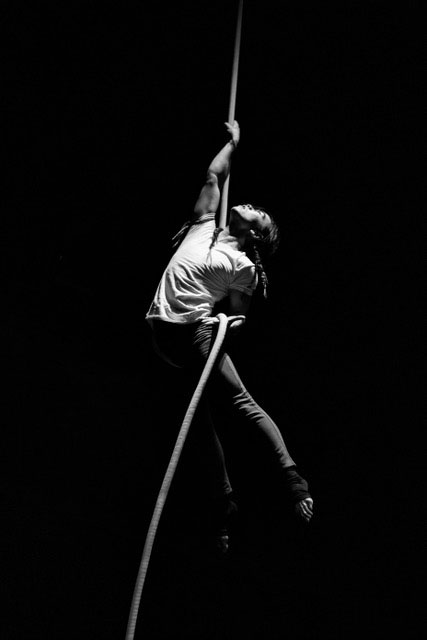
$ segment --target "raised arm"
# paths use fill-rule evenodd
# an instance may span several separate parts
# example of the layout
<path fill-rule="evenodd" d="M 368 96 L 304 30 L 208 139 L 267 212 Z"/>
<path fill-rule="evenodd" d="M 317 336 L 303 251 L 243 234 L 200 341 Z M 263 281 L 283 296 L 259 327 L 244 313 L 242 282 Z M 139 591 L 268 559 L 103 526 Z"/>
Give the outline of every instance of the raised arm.
<path fill-rule="evenodd" d="M 225 124 L 231 138 L 215 157 L 210 164 L 207 172 L 206 181 L 201 191 L 194 208 L 194 217 L 197 218 L 206 213 L 211 212 L 216 213 L 220 200 L 221 189 L 225 180 L 229 173 L 231 157 L 239 142 L 240 138 L 240 129 L 236 120 L 233 125 L 226 123 Z"/>

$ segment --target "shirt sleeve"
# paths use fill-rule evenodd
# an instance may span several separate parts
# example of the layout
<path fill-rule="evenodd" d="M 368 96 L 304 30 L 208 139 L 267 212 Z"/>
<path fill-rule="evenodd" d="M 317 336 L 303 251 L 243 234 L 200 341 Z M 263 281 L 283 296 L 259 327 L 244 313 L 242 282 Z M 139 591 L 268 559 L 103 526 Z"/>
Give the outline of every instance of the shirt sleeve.
<path fill-rule="evenodd" d="M 236 266 L 229 286 L 230 290 L 238 290 L 251 296 L 257 285 L 257 278 L 254 264 L 249 261 L 238 263 Z"/>

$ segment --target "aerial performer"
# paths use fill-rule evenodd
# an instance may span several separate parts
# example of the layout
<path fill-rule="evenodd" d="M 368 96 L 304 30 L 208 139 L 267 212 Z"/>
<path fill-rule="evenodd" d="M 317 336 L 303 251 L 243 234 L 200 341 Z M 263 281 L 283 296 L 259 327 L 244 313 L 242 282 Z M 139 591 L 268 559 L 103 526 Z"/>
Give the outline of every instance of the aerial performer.
<path fill-rule="evenodd" d="M 218 426 L 243 420 L 248 429 L 256 429 L 268 446 L 272 460 L 277 465 L 285 499 L 293 502 L 297 518 L 308 523 L 313 515 L 313 500 L 310 494 L 307 481 L 301 477 L 285 443 L 282 431 L 264 409 L 260 407 L 244 385 L 226 348 L 239 333 L 245 345 L 245 318 L 248 313 L 254 292 L 259 289 L 265 298 L 268 282 L 263 263 L 277 250 L 279 242 L 279 228 L 272 215 L 262 208 L 246 204 L 236 204 L 230 208 L 228 224 L 223 228 L 218 226 L 216 218 L 221 199 L 221 190 L 229 175 L 231 158 L 239 144 L 241 128 L 235 119 L 233 123 L 225 123 L 229 139 L 212 160 L 207 170 L 206 179 L 190 217 L 173 239 L 175 251 L 164 271 L 146 316 L 151 327 L 154 347 L 158 355 L 171 365 L 191 370 L 200 375 L 214 341 L 218 325 L 216 313 L 219 304 L 226 309 L 226 314 L 237 318 L 229 327 L 207 383 L 198 410 L 205 420 L 196 427 L 204 430 L 204 444 L 210 474 L 213 510 L 215 514 L 215 536 L 217 548 L 225 554 L 229 547 L 229 521 L 234 517 L 237 507 L 226 464 Z M 218 399 L 228 414 L 226 420 L 218 419 Z M 246 456 L 245 443 L 239 443 L 239 450 Z M 247 348 L 250 349 L 251 338 L 247 338 Z"/>

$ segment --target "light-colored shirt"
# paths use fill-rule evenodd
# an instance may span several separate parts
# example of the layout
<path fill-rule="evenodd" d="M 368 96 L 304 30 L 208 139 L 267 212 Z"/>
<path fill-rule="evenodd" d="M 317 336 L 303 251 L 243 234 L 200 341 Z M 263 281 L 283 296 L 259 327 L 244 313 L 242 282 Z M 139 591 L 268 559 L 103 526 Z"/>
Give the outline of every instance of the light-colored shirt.
<path fill-rule="evenodd" d="M 243 251 L 238 250 L 223 242 L 218 242 L 211 248 L 212 239 L 215 228 L 215 214 L 209 213 L 201 217 L 201 223 L 191 226 L 187 234 L 168 264 L 162 276 L 153 300 L 146 316 L 148 322 L 155 318 L 174 323 L 190 323 L 211 316 L 215 303 L 227 297 L 231 290 L 237 290 L 251 296 L 256 286 L 255 265 Z"/>

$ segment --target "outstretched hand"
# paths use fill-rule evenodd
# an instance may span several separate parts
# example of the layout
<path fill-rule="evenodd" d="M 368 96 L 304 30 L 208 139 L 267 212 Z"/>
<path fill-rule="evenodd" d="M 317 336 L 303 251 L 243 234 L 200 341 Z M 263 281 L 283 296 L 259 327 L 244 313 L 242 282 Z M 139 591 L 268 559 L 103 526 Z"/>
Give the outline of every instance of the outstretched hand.
<path fill-rule="evenodd" d="M 225 125 L 231 137 L 231 140 L 236 148 L 238 144 L 240 139 L 240 128 L 238 123 L 235 119 L 233 124 L 226 122 Z"/>

